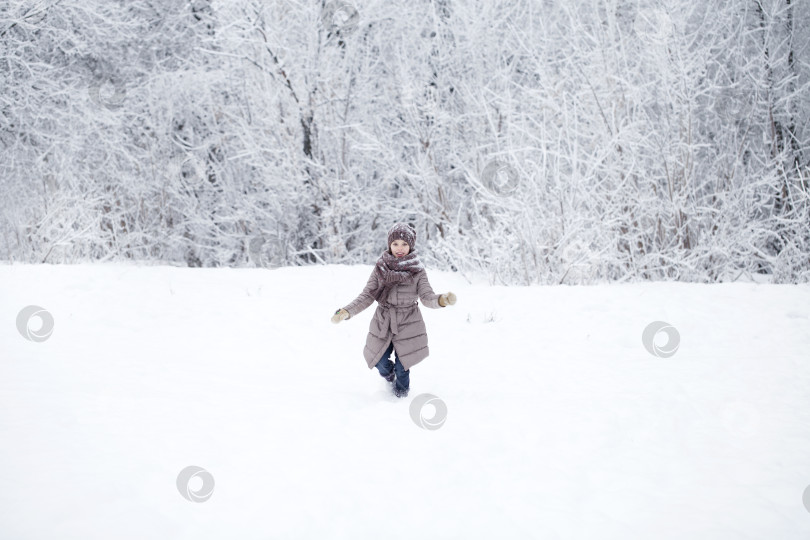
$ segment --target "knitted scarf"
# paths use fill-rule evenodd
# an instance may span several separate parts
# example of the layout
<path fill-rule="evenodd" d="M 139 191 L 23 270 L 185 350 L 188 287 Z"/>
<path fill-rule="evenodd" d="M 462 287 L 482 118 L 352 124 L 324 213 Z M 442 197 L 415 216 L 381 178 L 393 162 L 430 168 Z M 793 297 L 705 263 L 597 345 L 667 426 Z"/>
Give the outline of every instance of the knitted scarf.
<path fill-rule="evenodd" d="M 387 299 L 390 290 L 399 283 L 412 283 L 414 275 L 425 268 L 418 257 L 416 249 L 401 257 L 397 257 L 389 252 L 388 250 L 384 251 L 377 261 L 375 269 L 378 279 L 378 288 L 372 292 L 372 296 L 380 303 L 384 303 Z"/>

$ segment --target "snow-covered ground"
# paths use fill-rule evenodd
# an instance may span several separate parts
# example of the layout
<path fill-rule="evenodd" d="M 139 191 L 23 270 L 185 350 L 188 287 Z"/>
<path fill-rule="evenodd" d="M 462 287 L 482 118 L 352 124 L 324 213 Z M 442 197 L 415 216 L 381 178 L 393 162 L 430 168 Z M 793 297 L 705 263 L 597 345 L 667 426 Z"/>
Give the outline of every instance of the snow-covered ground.
<path fill-rule="evenodd" d="M 369 371 L 361 355 L 373 307 L 335 326 L 329 317 L 361 292 L 372 266 L 330 266 L 275 269 L 204 269 L 116 265 L 39 266 L 9 265 L 0 269 L 0 539 L 385 539 L 516 538 L 561 539 L 810 539 L 810 513 L 801 499 L 810 481 L 810 286 L 657 283 L 593 286 L 501 287 L 427 269 L 435 292 L 457 292 L 457 305 L 438 310 L 423 309 L 432 354 L 412 369 L 410 397 L 397 401 L 375 369 Z M 53 333 L 43 341 L 26 340 L 16 326 L 19 312 L 29 305 L 42 306 L 53 318 Z M 645 327 L 662 320 L 678 330 L 675 354 L 652 355 L 641 342 Z M 410 415 L 410 404 L 428 392 L 438 399 L 420 410 L 427 421 L 445 406 L 446 420 L 436 429 L 420 428 Z M 214 484 L 209 500 L 193 503 L 179 493 L 177 477 L 190 465 L 208 472 L 178 482 L 195 492 Z M 662 330 L 653 344 L 672 348 Z M 34 317 L 27 328 L 36 334 L 41 319 Z"/>

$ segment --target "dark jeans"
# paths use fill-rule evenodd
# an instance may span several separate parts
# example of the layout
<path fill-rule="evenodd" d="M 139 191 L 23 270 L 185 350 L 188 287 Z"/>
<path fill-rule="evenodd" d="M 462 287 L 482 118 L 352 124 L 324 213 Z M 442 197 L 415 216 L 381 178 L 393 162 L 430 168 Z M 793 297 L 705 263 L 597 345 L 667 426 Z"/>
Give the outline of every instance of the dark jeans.
<path fill-rule="evenodd" d="M 404 368 L 399 359 L 398 355 L 395 350 L 392 342 L 383 354 L 381 358 L 377 363 L 376 366 L 379 371 L 381 376 L 385 377 L 389 375 L 393 369 L 396 373 L 396 386 L 401 390 L 409 390 L 409 371 Z M 396 361 L 392 362 L 390 358 L 392 351 L 394 352 Z"/>

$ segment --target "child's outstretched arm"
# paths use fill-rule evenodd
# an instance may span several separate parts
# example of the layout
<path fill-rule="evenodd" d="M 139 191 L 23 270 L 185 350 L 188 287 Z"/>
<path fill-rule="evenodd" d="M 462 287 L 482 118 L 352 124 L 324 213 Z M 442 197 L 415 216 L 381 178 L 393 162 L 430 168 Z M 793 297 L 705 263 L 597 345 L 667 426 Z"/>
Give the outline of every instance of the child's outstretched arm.
<path fill-rule="evenodd" d="M 337 323 L 344 319 L 348 319 L 361 312 L 372 304 L 374 300 L 371 292 L 376 290 L 378 280 L 375 267 L 372 271 L 367 283 L 363 290 L 356 299 L 351 302 L 346 306 L 337 310 L 332 318 L 332 322 Z"/>
<path fill-rule="evenodd" d="M 420 272 L 417 287 L 417 291 L 422 304 L 427 307 L 437 309 L 441 307 L 445 307 L 449 304 L 454 304 L 456 300 L 456 295 L 451 292 L 444 294 L 435 294 L 432 288 L 427 277 L 426 271 Z"/>

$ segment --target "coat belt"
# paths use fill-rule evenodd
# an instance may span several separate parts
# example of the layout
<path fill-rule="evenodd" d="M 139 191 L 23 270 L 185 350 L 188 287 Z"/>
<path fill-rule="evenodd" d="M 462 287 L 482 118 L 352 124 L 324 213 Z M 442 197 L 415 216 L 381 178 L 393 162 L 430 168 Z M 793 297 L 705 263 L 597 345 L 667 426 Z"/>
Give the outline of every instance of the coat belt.
<path fill-rule="evenodd" d="M 405 306 L 398 306 L 391 304 L 382 304 L 381 307 L 387 309 L 392 332 L 394 334 L 398 334 L 398 327 L 396 315 L 395 311 L 402 311 L 412 309 L 418 303 L 414 302 L 415 303 Z"/>

